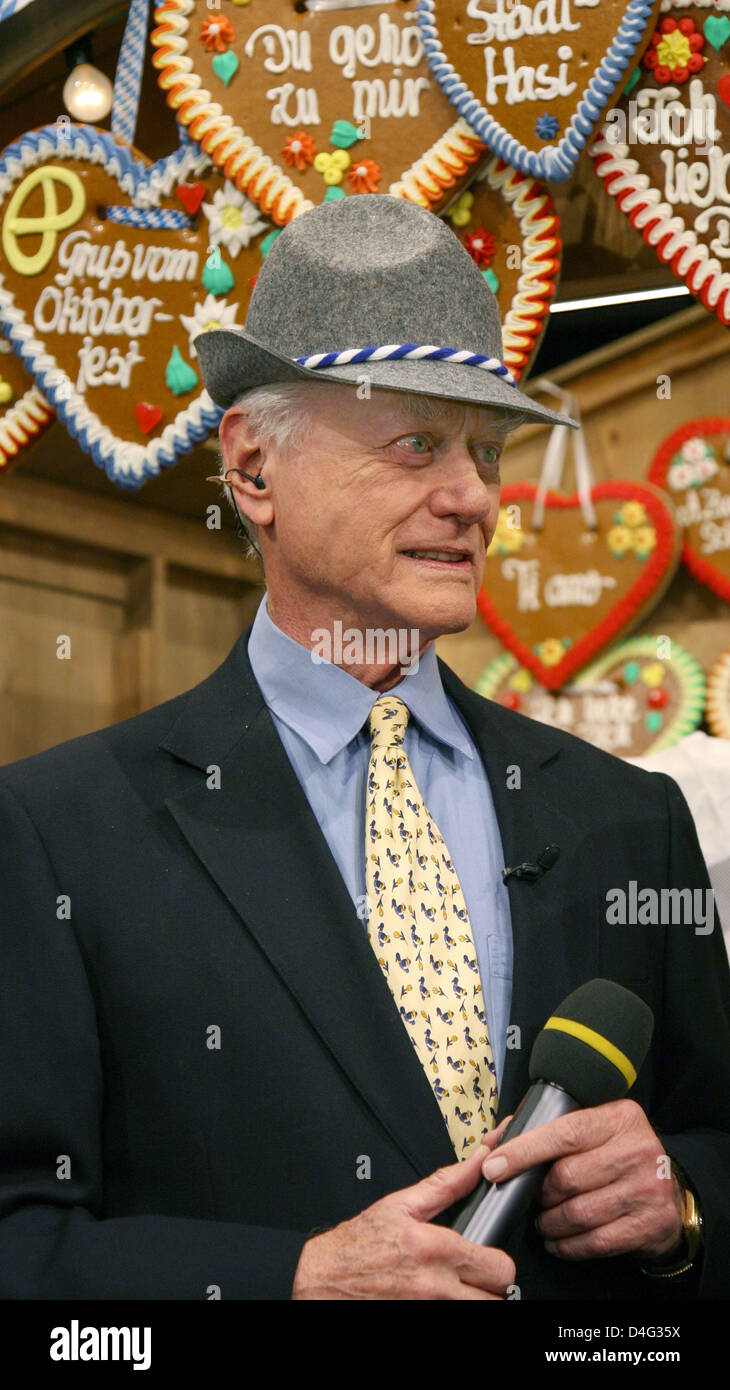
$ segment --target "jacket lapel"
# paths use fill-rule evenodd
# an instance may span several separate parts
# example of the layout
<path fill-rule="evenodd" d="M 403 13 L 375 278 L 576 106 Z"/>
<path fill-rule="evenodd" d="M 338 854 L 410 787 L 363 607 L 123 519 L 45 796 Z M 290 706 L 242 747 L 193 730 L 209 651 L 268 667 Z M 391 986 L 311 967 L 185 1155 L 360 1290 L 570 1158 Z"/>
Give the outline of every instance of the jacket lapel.
<path fill-rule="evenodd" d="M 587 906 L 585 932 L 563 932 L 563 905 L 568 893 L 575 894 L 575 857 L 585 828 L 565 811 L 563 735 L 535 721 L 529 721 L 481 698 L 462 683 L 447 666 L 439 662 L 444 687 L 465 717 L 485 765 L 501 835 L 505 866 L 514 866 L 534 859 L 549 844 L 558 844 L 561 858 L 545 876 L 533 883 L 511 877 L 508 884 L 513 941 L 513 983 L 510 1022 L 521 1031 L 509 1038 L 498 1106 L 497 1120 L 515 1110 L 529 1083 L 529 1055 L 534 1039 L 555 1007 L 575 987 L 598 972 L 598 937 Z"/>
<path fill-rule="evenodd" d="M 388 988 L 338 868 L 281 743 L 249 664 L 245 632 L 222 667 L 190 693 L 182 714 L 161 747 L 203 771 L 219 767 L 220 788 L 210 789 L 205 775 L 193 789 L 165 802 L 184 836 L 290 990 L 311 1025 L 419 1175 L 455 1160 L 439 1108 L 397 1012 Z"/>

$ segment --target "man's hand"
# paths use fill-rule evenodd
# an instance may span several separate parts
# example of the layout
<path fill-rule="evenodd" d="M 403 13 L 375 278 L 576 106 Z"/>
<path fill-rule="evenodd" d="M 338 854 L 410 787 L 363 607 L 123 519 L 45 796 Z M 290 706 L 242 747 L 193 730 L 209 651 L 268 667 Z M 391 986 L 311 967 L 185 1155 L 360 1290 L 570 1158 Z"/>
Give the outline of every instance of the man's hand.
<path fill-rule="evenodd" d="M 633 1101 L 626 1099 L 567 1114 L 505 1143 L 497 1154 L 484 1162 L 484 1175 L 491 1181 L 501 1181 L 542 1162 L 552 1161 L 538 1199 L 543 1211 L 536 1223 L 549 1252 L 565 1259 L 589 1259 L 633 1252 L 655 1260 L 673 1252 L 682 1235 L 682 1201 L 679 1186 L 673 1177 L 662 1176 L 668 1165 L 657 1161 L 666 1155 L 643 1110 Z"/>
<path fill-rule="evenodd" d="M 483 1143 L 465 1160 L 440 1169 L 418 1183 L 382 1198 L 356 1217 L 306 1241 L 296 1272 L 291 1298 L 301 1300 L 503 1300 L 515 1276 L 515 1264 L 503 1251 L 477 1246 L 446 1227 L 429 1224 L 433 1217 L 469 1193 L 480 1179 L 485 1145 L 490 1149 L 500 1137 L 506 1122 L 484 1137 Z"/>

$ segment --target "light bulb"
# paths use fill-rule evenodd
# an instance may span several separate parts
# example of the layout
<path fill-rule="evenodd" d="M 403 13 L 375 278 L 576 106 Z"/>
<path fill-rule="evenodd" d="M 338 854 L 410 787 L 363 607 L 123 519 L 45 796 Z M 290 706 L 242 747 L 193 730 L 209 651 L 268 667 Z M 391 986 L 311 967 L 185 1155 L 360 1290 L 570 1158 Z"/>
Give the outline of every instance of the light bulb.
<path fill-rule="evenodd" d="M 74 119 L 92 123 L 102 120 L 108 115 L 112 107 L 113 91 L 112 84 L 107 76 L 95 67 L 85 62 L 74 67 L 65 81 L 63 89 L 63 100 L 67 110 Z"/>

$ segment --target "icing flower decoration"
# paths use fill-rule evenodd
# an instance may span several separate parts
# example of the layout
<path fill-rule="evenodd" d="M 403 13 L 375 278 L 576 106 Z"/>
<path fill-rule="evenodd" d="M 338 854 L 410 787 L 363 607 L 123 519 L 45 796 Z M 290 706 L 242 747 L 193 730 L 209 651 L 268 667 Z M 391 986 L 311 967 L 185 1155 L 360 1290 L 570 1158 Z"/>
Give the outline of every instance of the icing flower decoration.
<path fill-rule="evenodd" d="M 607 537 L 607 543 L 610 551 L 617 558 L 621 557 L 632 548 L 632 537 L 630 529 L 626 526 L 616 525 L 609 530 Z"/>
<path fill-rule="evenodd" d="M 560 124 L 556 117 L 547 112 L 538 118 L 535 128 L 536 133 L 540 139 L 549 140 L 554 138 L 558 133 L 560 129 Z"/>
<path fill-rule="evenodd" d="M 316 155 L 313 162 L 315 170 L 322 175 L 326 184 L 331 186 L 339 184 L 343 181 L 344 171 L 350 167 L 351 161 L 350 155 L 343 149 L 338 149 L 333 152 L 322 152 Z"/>
<path fill-rule="evenodd" d="M 693 74 L 700 72 L 706 61 L 701 52 L 705 42 L 703 34 L 699 33 L 693 20 L 687 17 L 678 21 L 666 16 L 652 36 L 649 47 L 642 60 L 643 67 L 652 72 L 658 84 L 666 85 L 670 82 L 681 84 L 687 82 Z"/>
<path fill-rule="evenodd" d="M 621 508 L 617 518 L 623 525 L 630 527 L 636 527 L 644 524 L 646 520 L 646 510 L 643 503 L 636 501 L 629 501 Z"/>
<path fill-rule="evenodd" d="M 209 293 L 202 304 L 196 303 L 192 315 L 180 315 L 180 321 L 189 335 L 189 352 L 191 357 L 198 356 L 192 343 L 200 333 L 222 329 L 231 329 L 241 327 L 236 322 L 237 304 L 226 305 L 225 299 L 218 301 Z"/>
<path fill-rule="evenodd" d="M 224 187 L 215 191 L 212 204 L 202 203 L 202 210 L 208 220 L 211 245 L 223 244 L 232 257 L 236 257 L 243 247 L 247 247 L 254 236 L 265 230 L 269 224 L 260 218 L 259 208 L 227 180 Z"/>
<path fill-rule="evenodd" d="M 618 558 L 633 550 L 641 561 L 646 559 L 656 545 L 656 532 L 649 523 L 645 506 L 640 502 L 633 500 L 625 503 L 621 509 L 614 516 L 614 524 L 607 534 L 607 543 L 613 555 Z"/>
<path fill-rule="evenodd" d="M 549 638 L 542 641 L 535 649 L 537 655 L 544 666 L 549 667 L 556 666 L 562 660 L 566 653 L 569 644 L 564 640 L 553 638 Z"/>
<path fill-rule="evenodd" d="M 316 145 L 310 136 L 302 131 L 295 134 L 288 136 L 284 147 L 281 152 L 284 162 L 290 167 L 295 167 L 299 172 L 303 172 L 305 168 L 313 163 L 316 152 Z"/>
<path fill-rule="evenodd" d="M 633 546 L 638 557 L 643 560 L 648 556 L 655 547 L 656 543 L 656 533 L 653 527 L 649 526 L 643 526 L 636 529 L 633 534 Z"/>
<path fill-rule="evenodd" d="M 206 20 L 201 23 L 200 36 L 201 41 L 206 51 L 211 52 L 223 53 L 226 49 L 235 39 L 235 32 L 229 20 L 224 17 L 219 17 Z"/>
<path fill-rule="evenodd" d="M 697 488 L 710 479 L 718 470 L 715 450 L 703 438 L 695 437 L 685 441 L 678 453 L 674 456 L 667 475 L 667 485 L 675 492 L 691 487 Z"/>
<path fill-rule="evenodd" d="M 473 233 L 466 237 L 464 242 L 465 248 L 476 263 L 481 268 L 488 267 L 496 252 L 496 237 L 480 227 Z"/>
<path fill-rule="evenodd" d="M 449 210 L 445 215 L 452 223 L 454 227 L 462 227 L 468 225 L 471 219 L 471 212 L 474 202 L 474 195 L 467 191 L 460 195 Z"/>
<path fill-rule="evenodd" d="M 491 542 L 487 551 L 487 555 L 510 555 L 520 550 L 525 540 L 525 532 L 519 527 L 513 526 L 507 509 L 499 509 L 497 525 Z"/>
<path fill-rule="evenodd" d="M 348 181 L 353 193 L 375 193 L 382 178 L 382 171 L 377 163 L 369 159 L 364 159 L 357 162 L 348 173 Z"/>

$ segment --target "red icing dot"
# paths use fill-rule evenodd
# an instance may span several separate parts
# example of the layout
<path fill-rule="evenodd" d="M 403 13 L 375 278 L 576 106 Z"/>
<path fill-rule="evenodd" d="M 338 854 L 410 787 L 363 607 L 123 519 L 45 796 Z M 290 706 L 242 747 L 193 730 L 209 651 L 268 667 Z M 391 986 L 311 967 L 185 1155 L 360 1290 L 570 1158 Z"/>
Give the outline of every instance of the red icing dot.
<path fill-rule="evenodd" d="M 662 34 L 667 34 L 673 32 L 677 27 L 676 21 L 671 18 L 666 18 L 661 21 L 659 28 Z"/>
<path fill-rule="evenodd" d="M 656 53 L 652 52 L 648 52 L 643 59 L 643 64 L 649 71 L 657 67 L 657 60 Z"/>
<path fill-rule="evenodd" d="M 655 77 L 658 83 L 665 85 L 669 83 L 672 77 L 672 73 L 668 67 L 664 65 L 657 65 L 654 72 Z"/>
<path fill-rule="evenodd" d="M 511 710 L 518 711 L 520 707 L 520 700 L 518 695 L 514 693 L 507 693 L 500 701 L 501 705 Z"/>
<path fill-rule="evenodd" d="M 679 83 L 683 83 L 687 81 L 690 75 L 688 67 L 682 67 L 680 68 L 675 68 L 672 75 L 675 82 Z"/>
<path fill-rule="evenodd" d="M 695 31 L 694 21 L 689 18 L 680 19 L 678 26 L 679 30 L 685 35 L 692 35 Z"/>
<path fill-rule="evenodd" d="M 666 706 L 669 698 L 667 692 L 662 689 L 655 689 L 650 691 L 648 698 L 648 706 L 654 709 L 660 709 Z"/>
<path fill-rule="evenodd" d="M 704 37 L 697 33 L 693 33 L 689 38 L 689 48 L 695 53 L 699 52 L 704 46 Z"/>
<path fill-rule="evenodd" d="M 704 59 L 699 55 L 695 54 L 690 57 L 687 63 L 687 68 L 689 72 L 700 72 L 704 64 Z"/>

